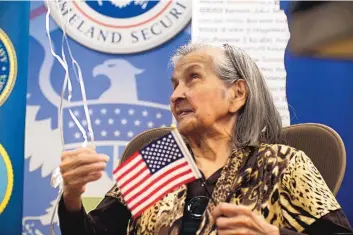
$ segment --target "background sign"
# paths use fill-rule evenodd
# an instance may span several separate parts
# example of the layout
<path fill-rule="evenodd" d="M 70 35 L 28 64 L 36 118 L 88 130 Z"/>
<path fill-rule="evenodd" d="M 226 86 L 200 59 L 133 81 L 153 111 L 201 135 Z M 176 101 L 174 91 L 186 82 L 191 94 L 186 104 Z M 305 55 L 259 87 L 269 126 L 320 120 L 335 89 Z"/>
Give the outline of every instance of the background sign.
<path fill-rule="evenodd" d="M 28 49 L 29 2 L 20 2 L 0 1 L 0 234 L 12 235 L 13 234 L 21 234 L 22 222 L 23 188 L 24 136 L 25 122 L 27 73 Z"/>
<path fill-rule="evenodd" d="M 109 155 L 110 159 L 105 173 L 101 179 L 94 183 L 88 184 L 84 197 L 85 204 L 95 204 L 114 184 L 112 173 L 125 146 L 135 135 L 143 131 L 154 127 L 169 126 L 173 121 L 169 106 L 169 98 L 173 88 L 170 83 L 171 71 L 169 64 L 169 59 L 176 48 L 184 44 L 190 40 L 190 27 L 187 23 L 191 18 L 190 1 L 175 1 L 169 5 L 164 1 L 131 1 L 128 5 L 115 5 L 106 0 L 100 5 L 99 1 L 81 2 L 81 10 L 86 9 L 85 14 L 95 16 L 98 12 L 108 14 L 108 6 L 117 13 L 108 21 L 103 21 L 109 24 L 123 24 L 127 25 L 135 23 L 134 17 L 150 17 L 151 12 L 162 8 L 168 7 L 161 14 L 139 29 L 139 39 L 144 29 L 154 26 L 155 31 L 169 22 L 173 32 L 168 36 L 161 36 L 162 42 L 151 36 L 139 44 L 118 44 L 114 48 L 107 42 L 80 38 L 79 32 L 67 31 L 74 40 L 69 40 L 73 54 L 81 67 L 87 95 L 87 101 L 97 147 L 97 151 Z M 62 85 L 64 78 L 64 70 L 51 54 L 48 40 L 45 29 L 45 20 L 46 6 L 40 2 L 32 2 L 31 9 L 30 36 L 30 56 L 27 101 L 26 133 L 24 205 L 23 222 L 24 226 L 23 230 L 24 234 L 32 234 L 36 231 L 45 234 L 49 234 L 50 217 L 58 191 L 50 186 L 50 175 L 60 162 L 61 146 L 60 134 L 58 123 L 58 114 Z M 79 84 L 77 80 L 73 79 L 73 95 L 72 102 L 64 107 L 63 113 L 64 117 L 64 130 L 65 149 L 80 147 L 84 138 L 69 114 L 69 107 L 85 129 L 87 129 L 87 121 L 85 117 Z M 51 21 L 50 31 L 55 50 L 60 53 L 61 47 L 62 30 L 55 22 Z M 68 27 L 72 30 L 78 26 L 83 18 L 76 18 L 76 23 Z M 90 26 L 86 17 L 81 29 Z M 139 9 L 139 16 L 132 15 L 135 9 Z M 114 54 L 105 52 L 122 52 L 127 54 Z M 51 6 L 55 18 L 55 6 Z M 31 202 L 36 197 L 36 203 Z M 59 1 L 63 5 L 66 1 Z M 87 42 L 91 48 L 86 47 Z"/>

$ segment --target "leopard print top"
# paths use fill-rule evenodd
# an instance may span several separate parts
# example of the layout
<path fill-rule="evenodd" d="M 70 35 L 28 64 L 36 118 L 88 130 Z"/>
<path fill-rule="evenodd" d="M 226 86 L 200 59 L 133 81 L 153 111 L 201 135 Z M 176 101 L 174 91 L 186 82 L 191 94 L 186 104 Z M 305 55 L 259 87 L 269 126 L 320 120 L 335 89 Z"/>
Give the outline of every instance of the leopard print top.
<path fill-rule="evenodd" d="M 258 148 L 250 147 L 233 151 L 218 180 L 213 193 L 213 197 L 216 204 L 226 201 L 238 205 L 245 205 L 255 213 L 261 216 L 268 222 L 281 228 L 285 228 L 300 232 L 318 219 L 331 211 L 340 209 L 340 206 L 311 160 L 301 151 L 285 145 L 279 145 L 261 144 Z M 142 215 L 135 220 L 130 219 L 126 234 L 162 235 L 169 234 L 178 234 L 180 229 L 186 195 L 186 184 L 167 195 L 155 205 L 144 211 Z M 211 200 L 205 212 L 197 234 L 217 234 L 211 214 L 215 206 L 214 202 Z M 116 198 L 122 203 L 124 203 L 118 187 L 114 187 L 107 195 Z"/>

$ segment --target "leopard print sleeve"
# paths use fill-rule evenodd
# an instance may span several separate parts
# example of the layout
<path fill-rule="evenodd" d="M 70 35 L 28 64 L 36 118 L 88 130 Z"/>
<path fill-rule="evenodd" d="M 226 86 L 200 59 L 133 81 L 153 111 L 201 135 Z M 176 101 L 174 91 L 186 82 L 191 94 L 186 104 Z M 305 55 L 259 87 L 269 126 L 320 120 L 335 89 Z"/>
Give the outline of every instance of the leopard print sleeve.
<path fill-rule="evenodd" d="M 125 206 L 126 206 L 126 204 L 124 200 L 121 192 L 119 187 L 115 182 L 115 184 L 106 194 L 106 196 L 112 197 L 116 199 Z"/>
<path fill-rule="evenodd" d="M 323 178 L 308 156 L 303 151 L 297 151 L 288 158 L 289 162 L 287 168 L 284 172 L 281 180 L 280 201 L 284 225 L 288 228 L 301 232 L 318 219 L 332 211 L 340 209 L 340 206 L 328 187 Z"/>

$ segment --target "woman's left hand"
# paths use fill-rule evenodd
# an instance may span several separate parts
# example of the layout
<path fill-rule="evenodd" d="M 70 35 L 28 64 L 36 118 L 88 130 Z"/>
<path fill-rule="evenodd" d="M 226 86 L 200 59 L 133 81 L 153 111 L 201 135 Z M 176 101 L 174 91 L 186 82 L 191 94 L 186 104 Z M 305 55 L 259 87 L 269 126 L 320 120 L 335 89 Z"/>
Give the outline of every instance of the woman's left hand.
<path fill-rule="evenodd" d="M 246 207 L 242 206 L 238 206 L 233 204 L 227 203 L 223 203 L 218 205 L 212 213 L 215 222 L 217 226 L 218 232 L 219 235 L 280 235 L 279 228 L 266 222 L 263 218 L 257 215 Z"/>

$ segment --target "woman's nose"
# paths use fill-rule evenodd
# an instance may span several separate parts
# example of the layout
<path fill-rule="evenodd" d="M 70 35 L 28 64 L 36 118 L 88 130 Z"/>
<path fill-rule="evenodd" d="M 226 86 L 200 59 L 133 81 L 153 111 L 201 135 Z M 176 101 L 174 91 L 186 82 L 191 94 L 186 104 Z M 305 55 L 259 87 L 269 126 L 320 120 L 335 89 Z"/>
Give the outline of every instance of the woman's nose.
<path fill-rule="evenodd" d="M 174 90 L 171 96 L 171 102 L 174 103 L 178 102 L 178 100 L 181 100 L 185 98 L 185 87 L 181 84 L 179 84 Z"/>

